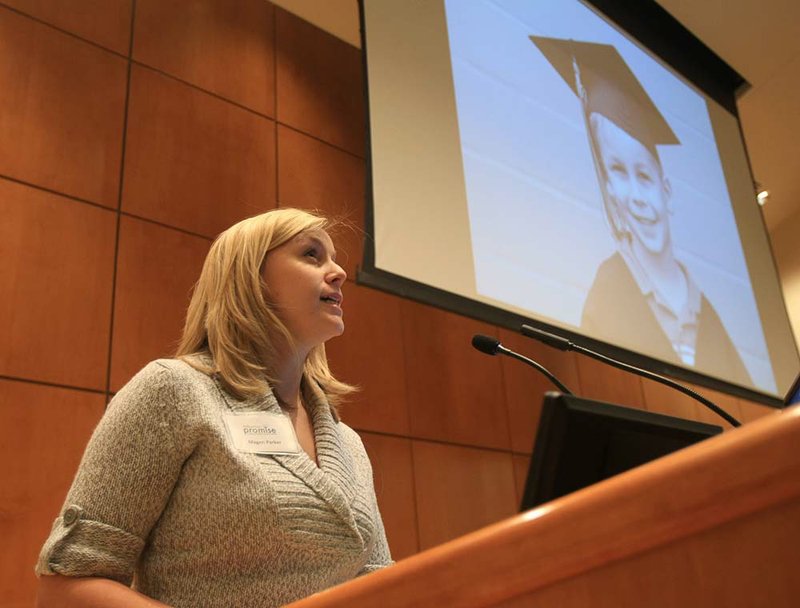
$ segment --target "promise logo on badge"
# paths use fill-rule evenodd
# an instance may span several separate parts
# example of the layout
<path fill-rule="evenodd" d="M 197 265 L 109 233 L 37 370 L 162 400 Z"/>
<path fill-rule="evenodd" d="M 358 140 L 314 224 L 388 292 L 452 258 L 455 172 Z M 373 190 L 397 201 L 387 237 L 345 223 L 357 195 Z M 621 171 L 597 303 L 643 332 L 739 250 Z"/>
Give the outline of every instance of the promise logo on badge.
<path fill-rule="evenodd" d="M 230 438 L 238 451 L 257 454 L 297 454 L 300 450 L 297 439 L 289 419 L 282 415 L 263 412 L 254 412 L 241 414 L 229 413 L 223 415 L 223 420 L 225 424 Z"/>

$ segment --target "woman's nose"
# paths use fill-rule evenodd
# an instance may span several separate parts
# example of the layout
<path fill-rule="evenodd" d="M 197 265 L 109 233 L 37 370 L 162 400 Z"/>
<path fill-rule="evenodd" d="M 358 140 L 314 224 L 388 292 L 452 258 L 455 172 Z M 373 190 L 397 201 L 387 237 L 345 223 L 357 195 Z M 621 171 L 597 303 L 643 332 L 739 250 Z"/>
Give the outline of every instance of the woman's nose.
<path fill-rule="evenodd" d="M 347 274 L 345 270 L 336 262 L 332 262 L 332 268 L 327 276 L 327 280 L 331 283 L 336 283 L 341 284 L 345 282 L 347 278 Z"/>

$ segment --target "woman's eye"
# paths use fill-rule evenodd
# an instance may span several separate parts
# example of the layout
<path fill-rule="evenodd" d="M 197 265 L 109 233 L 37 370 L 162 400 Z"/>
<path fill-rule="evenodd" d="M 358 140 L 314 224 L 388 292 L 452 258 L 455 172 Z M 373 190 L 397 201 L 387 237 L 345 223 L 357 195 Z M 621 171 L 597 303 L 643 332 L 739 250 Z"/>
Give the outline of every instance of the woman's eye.
<path fill-rule="evenodd" d="M 317 252 L 316 249 L 310 249 L 305 252 L 304 256 L 312 258 L 316 260 L 319 257 Z"/>

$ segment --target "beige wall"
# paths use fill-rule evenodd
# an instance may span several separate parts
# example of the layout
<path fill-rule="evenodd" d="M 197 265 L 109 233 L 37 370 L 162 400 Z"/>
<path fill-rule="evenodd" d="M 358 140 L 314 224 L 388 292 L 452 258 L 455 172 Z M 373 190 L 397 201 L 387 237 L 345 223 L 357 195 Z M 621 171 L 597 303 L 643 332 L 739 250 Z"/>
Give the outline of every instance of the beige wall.
<path fill-rule="evenodd" d="M 800 344 L 800 210 L 782 222 L 770 235 L 774 255 L 783 289 L 786 306 L 793 329 L 796 343 Z"/>

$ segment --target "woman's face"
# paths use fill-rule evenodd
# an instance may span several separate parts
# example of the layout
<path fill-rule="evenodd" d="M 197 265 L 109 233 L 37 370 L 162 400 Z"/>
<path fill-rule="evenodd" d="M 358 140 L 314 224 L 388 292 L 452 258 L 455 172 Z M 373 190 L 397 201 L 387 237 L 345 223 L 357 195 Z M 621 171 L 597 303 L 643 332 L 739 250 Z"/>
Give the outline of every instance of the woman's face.
<path fill-rule="evenodd" d="M 342 286 L 346 278 L 346 272 L 335 261 L 336 253 L 329 235 L 324 230 L 314 230 L 301 233 L 268 253 L 264 263 L 262 275 L 265 286 L 265 297 L 275 308 L 276 313 L 292 335 L 299 349 L 308 350 L 344 332 L 342 304 Z"/>
<path fill-rule="evenodd" d="M 670 246 L 669 207 L 670 186 L 663 173 L 659 162 L 643 144 L 603 116 L 595 114 L 593 120 L 599 150 L 606 177 L 606 189 L 620 212 L 622 223 L 632 236 L 634 247 L 653 255 L 660 255 Z"/>

